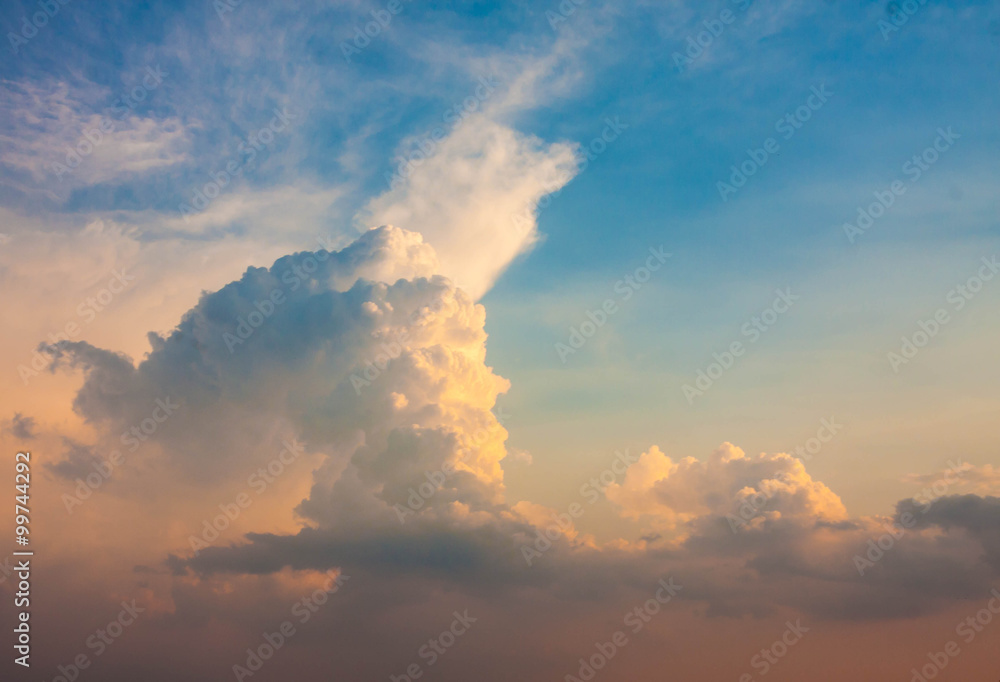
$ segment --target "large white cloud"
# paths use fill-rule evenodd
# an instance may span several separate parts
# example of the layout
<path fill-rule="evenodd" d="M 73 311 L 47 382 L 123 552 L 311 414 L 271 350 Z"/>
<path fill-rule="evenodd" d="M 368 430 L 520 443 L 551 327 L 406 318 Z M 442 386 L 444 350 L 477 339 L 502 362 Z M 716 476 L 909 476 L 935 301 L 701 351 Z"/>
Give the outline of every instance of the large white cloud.
<path fill-rule="evenodd" d="M 260 446 L 275 423 L 331 457 L 317 473 L 313 494 L 302 508 L 309 517 L 330 522 L 345 499 L 353 499 L 360 515 L 366 509 L 398 524 L 395 505 L 407 503 L 410 489 L 425 484 L 427 472 L 449 471 L 441 490 L 414 512 L 465 517 L 500 501 L 505 432 L 490 410 L 509 383 L 494 374 L 485 362 L 485 310 L 439 274 L 436 255 L 418 234 L 387 226 L 370 231 L 340 252 L 305 252 L 281 258 L 270 268 L 249 268 L 241 279 L 203 297 L 170 334 L 149 336 L 153 349 L 137 367 L 128 358 L 79 342 L 64 342 L 49 349 L 58 362 L 81 367 L 88 376 L 74 404 L 80 414 L 103 431 L 116 434 L 145 418 L 157 399 L 168 397 L 181 406 L 156 434 L 157 444 L 165 450 L 163 466 L 184 478 L 220 482 L 269 452 Z M 368 492 L 337 497 L 330 492 L 342 476 Z"/>

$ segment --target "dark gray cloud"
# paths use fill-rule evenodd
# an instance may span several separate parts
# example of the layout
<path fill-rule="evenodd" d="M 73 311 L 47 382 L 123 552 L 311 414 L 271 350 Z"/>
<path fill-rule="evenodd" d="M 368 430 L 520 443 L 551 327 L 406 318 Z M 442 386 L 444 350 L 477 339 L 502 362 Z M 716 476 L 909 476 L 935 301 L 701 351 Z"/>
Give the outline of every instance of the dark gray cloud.
<path fill-rule="evenodd" d="M 36 422 L 34 418 L 17 413 L 16 412 L 9 422 L 4 427 L 4 431 L 10 433 L 15 439 L 22 440 L 33 440 L 36 436 Z"/>
<path fill-rule="evenodd" d="M 63 438 L 66 449 L 62 460 L 54 463 L 46 461 L 45 468 L 57 476 L 70 481 L 74 481 L 78 479 L 84 479 L 95 471 L 94 467 L 102 462 L 101 458 L 96 455 L 92 448 L 77 442 L 69 438 Z"/>

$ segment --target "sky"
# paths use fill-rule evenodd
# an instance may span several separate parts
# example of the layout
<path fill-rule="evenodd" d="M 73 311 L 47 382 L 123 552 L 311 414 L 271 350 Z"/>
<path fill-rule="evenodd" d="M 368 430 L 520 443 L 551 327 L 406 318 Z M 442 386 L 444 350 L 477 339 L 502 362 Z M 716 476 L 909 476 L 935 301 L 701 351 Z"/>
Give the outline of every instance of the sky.
<path fill-rule="evenodd" d="M 3 0 L 0 5 L 0 309 L 3 313 L 0 447 L 11 467 L 30 459 L 30 524 L 4 514 L 0 575 L 5 630 L 29 612 L 30 655 L 7 646 L 3 679 L 49 682 L 144 680 L 643 680 L 993 680 L 1000 627 L 1000 355 L 1000 223 L 998 219 L 1000 8 L 995 2 L 719 0 L 482 2 L 209 0 L 131 4 Z M 30 605 L 19 603 L 14 541 L 19 524 L 31 531 Z"/>

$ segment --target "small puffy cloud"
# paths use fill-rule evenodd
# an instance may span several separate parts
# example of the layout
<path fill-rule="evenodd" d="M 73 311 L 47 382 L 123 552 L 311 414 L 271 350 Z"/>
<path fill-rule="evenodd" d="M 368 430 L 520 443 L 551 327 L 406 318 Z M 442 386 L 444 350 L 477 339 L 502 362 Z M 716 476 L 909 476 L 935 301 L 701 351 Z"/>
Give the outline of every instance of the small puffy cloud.
<path fill-rule="evenodd" d="M 825 485 L 811 478 L 801 461 L 786 454 L 747 456 L 739 447 L 725 443 L 703 462 L 689 456 L 676 462 L 654 446 L 629 468 L 622 483 L 611 484 L 606 491 L 607 498 L 617 505 L 624 517 L 647 520 L 657 529 L 684 535 L 687 524 L 703 516 L 735 516 L 741 524 L 756 519 L 803 519 L 836 522 L 847 518 L 847 513 L 840 499 Z"/>

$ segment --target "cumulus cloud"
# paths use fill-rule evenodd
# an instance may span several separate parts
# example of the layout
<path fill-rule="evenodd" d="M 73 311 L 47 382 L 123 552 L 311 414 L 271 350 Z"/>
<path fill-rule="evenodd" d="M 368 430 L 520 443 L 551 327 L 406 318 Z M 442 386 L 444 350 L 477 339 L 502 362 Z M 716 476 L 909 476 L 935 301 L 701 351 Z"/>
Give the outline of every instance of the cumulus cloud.
<path fill-rule="evenodd" d="M 685 525 L 700 517 L 711 515 L 734 517 L 739 524 L 758 523 L 770 519 L 803 519 L 833 522 L 844 520 L 848 514 L 839 498 L 825 485 L 811 478 L 801 461 L 786 454 L 748 456 L 739 447 L 726 442 L 704 462 L 688 457 L 675 462 L 655 447 L 642 454 L 637 462 L 630 467 L 622 483 L 609 485 L 606 496 L 620 508 L 626 518 L 649 520 L 659 529 L 683 534 Z"/>
<path fill-rule="evenodd" d="M 202 297 L 169 334 L 150 334 L 151 351 L 140 362 L 84 342 L 61 342 L 47 347 L 55 365 L 81 369 L 86 377 L 73 406 L 97 431 L 114 436 L 147 419 L 157 400 L 168 399 L 179 407 L 158 428 L 140 457 L 156 471 L 157 492 L 139 485 L 120 493 L 138 503 L 173 490 L 218 491 L 268 461 L 275 437 L 302 439 L 315 464 L 303 493 L 274 501 L 295 510 L 296 528 L 286 532 L 250 532 L 237 542 L 221 542 L 195 554 L 174 550 L 167 561 L 178 586 L 208 599 L 218 576 L 258 576 L 337 569 L 377 577 L 380 590 L 406 589 L 427 596 L 443 586 L 469 594 L 505 595 L 506 605 L 527 614 L 535 607 L 520 598 L 523 590 L 550 589 L 564 595 L 605 595 L 611 605 L 618 590 L 632 590 L 672 573 L 687 586 L 682 599 L 706 604 L 711 616 L 765 616 L 783 607 L 826 618 L 868 619 L 929 613 L 956 598 L 972 598 L 996 575 L 992 498 L 971 497 L 955 509 L 936 501 L 917 528 L 908 529 L 869 573 L 859 573 L 852 558 L 885 533 L 892 517 L 850 518 L 839 498 L 787 454 L 750 456 L 727 442 L 702 461 L 691 457 L 675 460 L 651 446 L 606 493 L 608 498 L 645 536 L 635 543 L 616 538 L 601 542 L 571 525 L 552 533 L 554 511 L 531 501 L 509 501 L 503 478 L 507 432 L 493 411 L 509 384 L 486 364 L 485 308 L 438 271 L 442 266 L 434 249 L 417 234 L 386 225 L 368 232 L 340 251 L 301 252 L 280 258 L 269 268 L 250 267 L 240 279 Z M 367 617 L 393 621 L 393 604 L 378 604 L 355 604 Z M 542 547 L 542 556 L 532 566 L 523 561 L 522 546 Z M 83 463 L 81 456 L 70 456 L 64 469 Z"/>
<path fill-rule="evenodd" d="M 399 525 L 395 506 L 408 504 L 412 490 L 427 482 L 427 473 L 447 471 L 446 479 L 409 511 L 415 515 L 474 526 L 496 511 L 502 500 L 506 431 L 491 411 L 509 384 L 486 365 L 485 310 L 448 280 L 434 273 L 440 268 L 435 253 L 418 234 L 387 226 L 370 231 L 342 251 L 304 252 L 281 258 L 270 268 L 249 268 L 241 279 L 203 297 L 170 334 L 149 334 L 152 351 L 137 365 L 126 356 L 84 342 L 64 341 L 46 346 L 54 367 L 80 369 L 86 377 L 73 406 L 86 421 L 111 434 L 123 432 L 147 418 L 159 399 L 179 406 L 154 437 L 165 453 L 164 466 L 203 481 L 225 476 L 233 464 L 245 459 L 277 419 L 294 435 L 331 456 L 316 473 L 313 491 L 300 510 L 322 526 L 343 522 L 347 505 L 359 519 L 368 515 Z"/>

